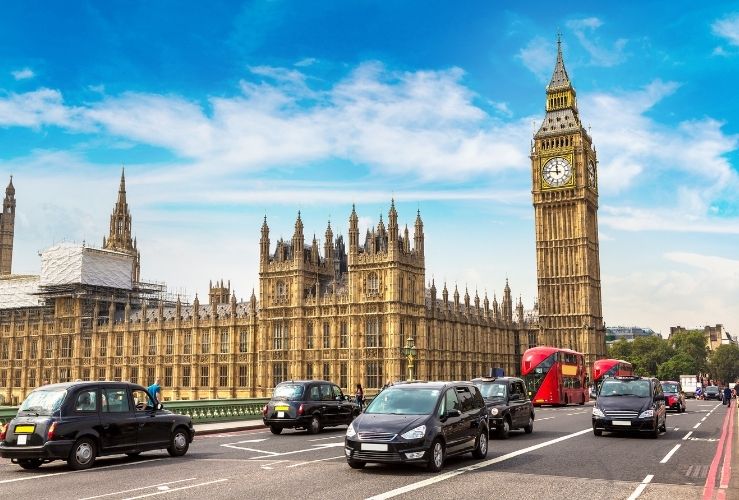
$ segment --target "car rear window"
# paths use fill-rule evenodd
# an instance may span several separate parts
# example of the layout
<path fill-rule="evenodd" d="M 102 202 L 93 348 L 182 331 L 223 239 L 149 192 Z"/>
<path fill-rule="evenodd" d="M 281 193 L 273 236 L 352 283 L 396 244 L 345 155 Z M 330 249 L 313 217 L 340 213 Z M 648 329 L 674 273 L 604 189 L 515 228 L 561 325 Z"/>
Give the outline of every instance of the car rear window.
<path fill-rule="evenodd" d="M 275 389 L 273 395 L 273 399 L 299 400 L 302 399 L 304 387 L 300 384 L 279 384 Z"/>
<path fill-rule="evenodd" d="M 662 384 L 663 392 L 668 393 L 677 393 L 678 391 L 678 386 L 677 384 L 669 383 L 664 383 Z"/>
<path fill-rule="evenodd" d="M 19 410 L 20 412 L 33 413 L 40 415 L 50 415 L 60 408 L 67 392 L 65 389 L 54 389 L 50 390 L 38 390 L 31 393 L 24 401 Z"/>

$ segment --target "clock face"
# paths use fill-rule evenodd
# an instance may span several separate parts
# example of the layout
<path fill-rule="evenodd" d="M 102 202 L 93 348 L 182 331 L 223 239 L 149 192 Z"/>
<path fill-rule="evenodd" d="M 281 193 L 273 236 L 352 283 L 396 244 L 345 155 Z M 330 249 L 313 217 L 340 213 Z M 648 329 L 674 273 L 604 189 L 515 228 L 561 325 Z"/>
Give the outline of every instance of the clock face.
<path fill-rule="evenodd" d="M 596 186 L 596 178 L 595 165 L 594 163 L 591 159 L 588 164 L 588 174 L 589 186 L 594 187 Z"/>
<path fill-rule="evenodd" d="M 572 177 L 572 166 L 566 159 L 559 157 L 548 160 L 542 168 L 542 176 L 547 185 L 554 187 L 560 187 L 566 185 Z"/>

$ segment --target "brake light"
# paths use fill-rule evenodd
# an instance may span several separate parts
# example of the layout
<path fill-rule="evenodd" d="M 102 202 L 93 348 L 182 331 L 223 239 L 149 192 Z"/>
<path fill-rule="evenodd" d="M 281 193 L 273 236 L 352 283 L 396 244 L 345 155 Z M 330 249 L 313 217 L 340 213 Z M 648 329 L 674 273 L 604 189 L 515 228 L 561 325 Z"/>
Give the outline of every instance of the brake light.
<path fill-rule="evenodd" d="M 298 415 L 303 415 L 304 413 L 304 406 L 305 405 L 301 404 L 300 405 L 297 412 Z"/>
<path fill-rule="evenodd" d="M 4 441 L 6 437 L 6 435 L 7 425 L 4 425 L 0 424 L 0 441 Z"/>
<path fill-rule="evenodd" d="M 262 412 L 264 416 L 266 416 L 268 411 L 268 405 L 264 405 Z"/>
<path fill-rule="evenodd" d="M 53 422 L 49 427 L 47 433 L 47 440 L 53 440 L 55 437 L 55 433 L 57 425 L 57 422 Z"/>

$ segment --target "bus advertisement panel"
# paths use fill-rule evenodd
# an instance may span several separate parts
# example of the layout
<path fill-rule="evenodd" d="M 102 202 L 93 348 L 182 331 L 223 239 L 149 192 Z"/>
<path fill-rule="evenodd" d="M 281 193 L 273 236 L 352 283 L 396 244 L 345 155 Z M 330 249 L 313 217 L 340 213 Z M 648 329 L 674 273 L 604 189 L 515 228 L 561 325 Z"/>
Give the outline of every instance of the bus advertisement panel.
<path fill-rule="evenodd" d="M 541 346 L 528 349 L 522 357 L 521 373 L 526 382 L 530 398 L 535 405 L 564 405 L 572 403 L 583 405 L 587 397 L 586 371 L 583 354 L 572 350 Z"/>

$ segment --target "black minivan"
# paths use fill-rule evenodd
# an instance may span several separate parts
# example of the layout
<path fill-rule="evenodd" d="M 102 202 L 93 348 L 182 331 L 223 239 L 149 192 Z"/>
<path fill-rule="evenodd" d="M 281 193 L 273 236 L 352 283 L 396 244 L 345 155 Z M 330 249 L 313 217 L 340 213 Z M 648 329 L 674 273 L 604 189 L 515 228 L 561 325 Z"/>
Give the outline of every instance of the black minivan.
<path fill-rule="evenodd" d="M 485 458 L 488 448 L 488 418 L 485 402 L 477 387 L 468 382 L 422 382 L 390 386 L 379 393 L 362 413 L 347 428 L 345 442 L 345 453 L 349 467 L 363 469 L 367 463 L 424 463 L 430 471 L 440 472 L 447 456 L 471 452 L 475 458 Z"/>
<path fill-rule="evenodd" d="M 655 378 L 644 378 L 636 376 L 606 378 L 602 384 L 597 399 L 592 411 L 592 421 L 594 436 L 601 436 L 603 431 L 618 432 L 646 432 L 656 439 L 660 432 L 666 432 L 666 415 L 665 396 L 660 381 Z"/>
<path fill-rule="evenodd" d="M 147 450 L 166 449 L 172 457 L 186 454 L 195 433 L 191 418 L 164 410 L 162 404 L 151 398 L 146 389 L 141 386 L 125 382 L 112 382 L 96 381 L 52 384 L 40 387 L 29 394 L 20 407 L 16 417 L 0 430 L 0 457 L 9 458 L 24 469 L 36 469 L 46 462 L 65 459 L 71 468 L 78 470 L 90 468 L 99 455 L 124 454 L 135 456 Z"/>

